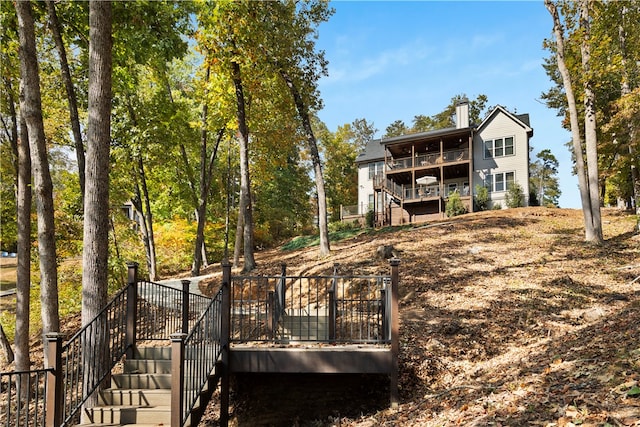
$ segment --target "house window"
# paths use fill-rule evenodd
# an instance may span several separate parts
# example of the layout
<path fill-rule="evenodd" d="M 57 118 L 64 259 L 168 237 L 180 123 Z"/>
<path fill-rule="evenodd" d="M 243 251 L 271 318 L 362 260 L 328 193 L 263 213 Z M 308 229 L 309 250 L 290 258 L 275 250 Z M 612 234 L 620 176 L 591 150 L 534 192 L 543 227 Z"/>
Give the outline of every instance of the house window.
<path fill-rule="evenodd" d="M 383 173 L 383 170 L 384 162 L 376 162 L 374 163 L 369 163 L 368 166 L 368 180 L 372 180 L 375 176 Z"/>
<path fill-rule="evenodd" d="M 457 183 L 449 183 L 448 185 L 447 192 L 447 196 L 451 195 L 452 194 L 456 191 L 457 191 L 458 186 Z"/>
<path fill-rule="evenodd" d="M 485 176 L 484 182 L 484 186 L 491 192 L 503 192 L 508 190 L 509 186 L 515 183 L 515 172 L 503 172 L 501 173 L 497 173 Z"/>
<path fill-rule="evenodd" d="M 484 155 L 485 159 L 489 158 L 502 157 L 514 155 L 515 151 L 514 144 L 514 137 L 507 137 L 505 138 L 500 138 L 492 140 L 488 140 L 484 141 Z"/>
<path fill-rule="evenodd" d="M 374 209 L 374 196 L 373 194 L 369 194 L 368 199 L 368 211 L 373 211 Z"/>

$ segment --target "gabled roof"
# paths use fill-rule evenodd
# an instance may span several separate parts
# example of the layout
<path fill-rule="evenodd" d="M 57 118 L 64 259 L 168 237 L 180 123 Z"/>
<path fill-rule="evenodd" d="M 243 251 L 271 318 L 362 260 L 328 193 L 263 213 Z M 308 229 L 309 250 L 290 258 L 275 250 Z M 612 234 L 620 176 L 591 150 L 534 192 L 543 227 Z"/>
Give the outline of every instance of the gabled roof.
<path fill-rule="evenodd" d="M 497 105 L 491 113 L 487 115 L 478 127 L 477 131 L 480 132 L 487 124 L 491 122 L 496 115 L 501 113 L 505 115 L 515 122 L 518 125 L 525 129 L 529 137 L 533 137 L 533 130 L 530 126 L 529 119 L 529 115 L 527 114 L 514 115 L 501 106 Z"/>

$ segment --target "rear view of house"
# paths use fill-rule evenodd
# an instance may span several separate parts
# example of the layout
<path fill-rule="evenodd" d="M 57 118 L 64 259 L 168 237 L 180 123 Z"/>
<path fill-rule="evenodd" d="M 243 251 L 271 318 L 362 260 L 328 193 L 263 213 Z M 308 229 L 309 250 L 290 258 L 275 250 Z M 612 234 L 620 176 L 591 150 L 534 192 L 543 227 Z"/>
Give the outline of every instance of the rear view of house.
<path fill-rule="evenodd" d="M 393 225 L 423 222 L 444 217 L 446 202 L 452 193 L 457 192 L 468 211 L 473 212 L 473 198 L 476 186 L 486 187 L 489 193 L 491 207 L 505 207 L 507 190 L 511 184 L 520 185 L 525 195 L 529 195 L 529 140 L 533 135 L 528 114 L 515 115 L 500 106 L 495 107 L 479 125 L 469 124 L 469 102 L 463 101 L 456 106 L 456 127 L 369 141 L 364 150 L 356 159 L 358 166 L 358 214 L 363 215 L 370 211 L 374 212 L 375 223 L 379 225 Z"/>

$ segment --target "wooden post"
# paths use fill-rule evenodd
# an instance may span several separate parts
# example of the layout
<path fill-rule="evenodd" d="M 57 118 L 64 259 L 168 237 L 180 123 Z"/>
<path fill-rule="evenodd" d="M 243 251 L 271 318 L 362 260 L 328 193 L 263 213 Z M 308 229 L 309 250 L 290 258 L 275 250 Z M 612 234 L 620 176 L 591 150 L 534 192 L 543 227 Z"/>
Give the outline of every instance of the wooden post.
<path fill-rule="evenodd" d="M 46 412 L 45 427 L 58 427 L 62 425 L 63 407 L 63 383 L 62 360 L 61 353 L 63 334 L 59 333 L 46 333 L 49 367 L 52 370 L 47 373 L 46 406 Z"/>
<path fill-rule="evenodd" d="M 221 333 L 220 340 L 222 355 L 221 391 L 220 400 L 220 425 L 224 427 L 228 426 L 229 418 L 229 403 L 230 381 L 230 338 L 231 294 L 231 265 L 227 259 L 222 260 L 222 282 Z"/>
<path fill-rule="evenodd" d="M 171 427 L 181 427 L 183 418 L 184 368 L 184 341 L 187 335 L 183 333 L 177 333 L 170 336 L 171 342 Z"/>
<path fill-rule="evenodd" d="M 189 294 L 190 280 L 185 279 L 181 280 L 182 288 L 182 333 L 187 334 L 189 333 Z"/>
<path fill-rule="evenodd" d="M 126 356 L 128 360 L 134 357 L 136 347 L 137 323 L 137 277 L 138 263 L 134 262 L 127 263 L 128 271 L 128 279 L 127 298 L 126 329 L 125 333 L 126 345 Z"/>
<path fill-rule="evenodd" d="M 392 369 L 390 381 L 390 403 L 392 408 L 397 408 L 399 401 L 398 376 L 399 366 L 399 323 L 398 300 L 399 270 L 400 259 L 394 258 L 390 260 L 391 270 L 391 340 L 392 362 Z"/>

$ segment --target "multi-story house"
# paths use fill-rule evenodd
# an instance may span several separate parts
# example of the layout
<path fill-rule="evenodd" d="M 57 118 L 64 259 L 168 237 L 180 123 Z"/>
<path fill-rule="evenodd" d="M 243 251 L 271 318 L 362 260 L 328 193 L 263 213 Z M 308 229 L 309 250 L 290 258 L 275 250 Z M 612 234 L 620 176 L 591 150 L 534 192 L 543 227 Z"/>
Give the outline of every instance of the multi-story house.
<path fill-rule="evenodd" d="M 456 127 L 370 141 L 356 160 L 358 167 L 358 216 L 364 215 L 369 211 L 373 211 L 376 224 L 380 225 L 414 223 L 443 218 L 445 214 L 445 207 L 450 194 L 457 191 L 468 211 L 473 212 L 473 197 L 477 186 L 485 186 L 488 190 L 491 207 L 505 207 L 507 190 L 512 183 L 522 187 L 527 205 L 529 190 L 529 140 L 533 135 L 528 114 L 515 115 L 500 106 L 495 107 L 479 125 L 469 124 L 469 104 L 463 101 L 456 106 Z"/>

